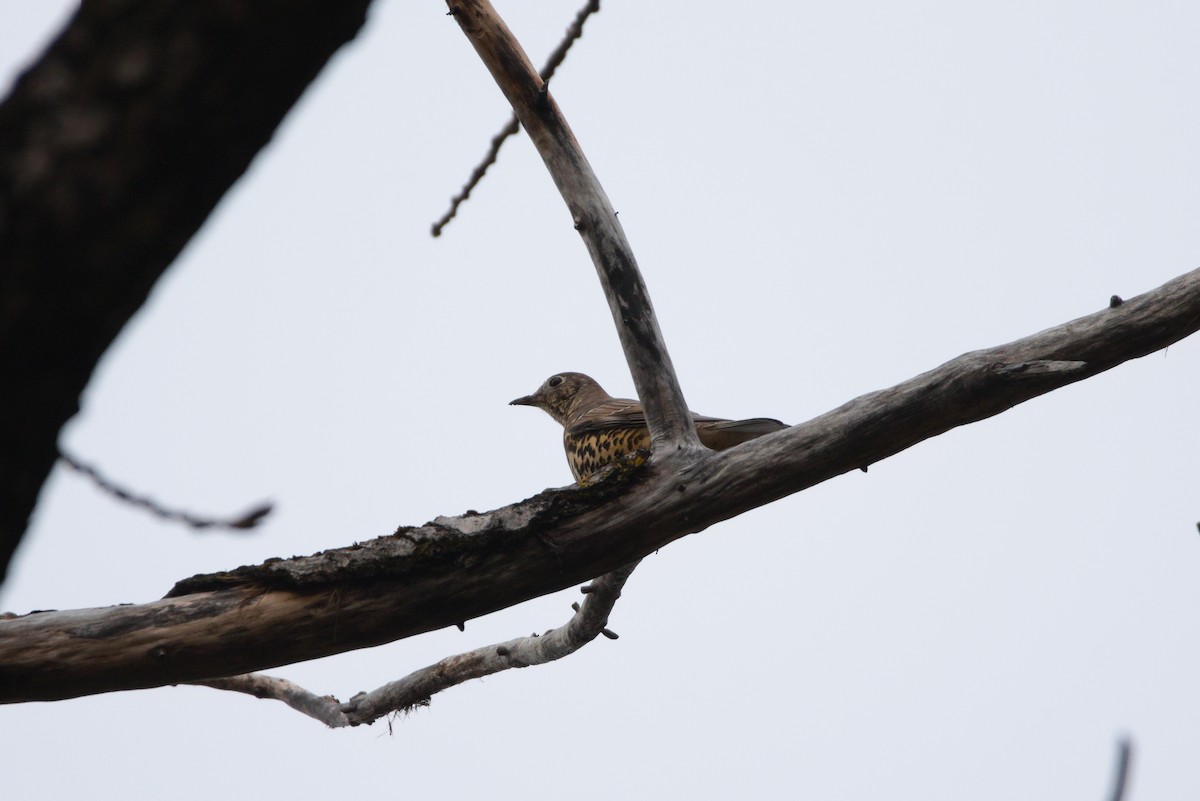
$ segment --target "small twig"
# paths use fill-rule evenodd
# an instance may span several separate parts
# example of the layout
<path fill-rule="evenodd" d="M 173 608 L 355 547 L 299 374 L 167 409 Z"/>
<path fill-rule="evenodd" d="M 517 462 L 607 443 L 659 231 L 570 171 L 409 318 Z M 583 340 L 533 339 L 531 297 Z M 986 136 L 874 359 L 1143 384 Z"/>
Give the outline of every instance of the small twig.
<path fill-rule="evenodd" d="M 558 68 L 564 61 L 567 54 L 574 42 L 582 36 L 583 26 L 589 16 L 600 10 L 600 0 L 589 0 L 578 12 L 566 31 L 563 39 L 549 57 L 539 74 L 547 84 Z"/>
<path fill-rule="evenodd" d="M 614 640 L 617 636 L 606 628 L 608 616 L 621 594 L 622 588 L 638 563 L 636 562 L 596 579 L 582 606 L 573 603 L 575 613 L 566 624 L 546 632 L 486 646 L 442 660 L 368 693 L 360 693 L 344 703 L 331 696 L 319 696 L 284 679 L 254 673 L 187 683 L 249 694 L 261 699 L 278 700 L 332 728 L 369 724 L 388 714 L 409 712 L 418 707 L 428 706 L 432 695 L 462 683 L 506 670 L 547 663 L 570 655 L 600 635 Z"/>
<path fill-rule="evenodd" d="M 1132 740 L 1128 737 L 1124 737 L 1118 741 L 1113 784 L 1109 797 L 1109 801 L 1123 801 L 1126 790 L 1132 756 Z"/>
<path fill-rule="evenodd" d="M 469 196 L 489 168 L 497 159 L 499 151 L 505 140 L 519 131 L 519 124 L 515 112 L 504 127 L 492 138 L 489 149 L 482 160 L 474 169 L 460 192 L 452 198 L 450 208 L 431 228 L 432 237 L 439 237 L 443 229 L 456 215 L 458 208 Z M 540 72 L 543 81 L 548 82 L 562 63 L 574 42 L 581 37 L 584 23 L 591 14 L 599 11 L 601 0 L 591 0 L 580 10 L 568 28 L 563 39 L 551 54 Z"/>
<path fill-rule="evenodd" d="M 82 462 L 61 449 L 58 456 L 66 466 L 90 479 L 95 485 L 108 494 L 126 503 L 145 509 L 161 519 L 181 522 L 195 529 L 216 528 L 238 530 L 247 530 L 255 527 L 273 510 L 273 504 L 269 502 L 262 502 L 244 513 L 229 519 L 202 517 L 189 512 L 169 508 L 146 496 L 137 494 L 113 482 L 102 474 L 93 466 Z"/>

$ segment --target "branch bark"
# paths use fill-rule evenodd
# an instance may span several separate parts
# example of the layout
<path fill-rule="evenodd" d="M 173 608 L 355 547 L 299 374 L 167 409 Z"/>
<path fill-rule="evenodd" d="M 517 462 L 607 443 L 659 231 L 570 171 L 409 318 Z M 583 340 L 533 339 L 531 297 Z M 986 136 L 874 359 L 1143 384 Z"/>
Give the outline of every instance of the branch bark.
<path fill-rule="evenodd" d="M 574 653 L 604 632 L 613 639 L 616 635 L 607 631 L 608 618 L 628 579 L 637 566 L 637 561 L 603 576 L 586 587 L 587 596 L 582 606 L 575 605 L 575 614 L 567 624 L 538 635 L 519 638 L 447 658 L 369 693 L 359 694 L 341 707 L 352 725 L 368 723 L 394 711 L 405 711 L 428 702 L 432 695 L 467 681 L 506 670 L 550 663 Z"/>
<path fill-rule="evenodd" d="M 58 430 L 78 409 L 79 397 L 101 355 L 145 299 L 152 286 L 269 139 L 289 109 L 331 56 L 361 28 L 370 0 L 230 0 L 220 3 L 195 3 L 182 0 L 117 0 L 83 4 L 65 29 L 18 81 L 0 109 L 0 370 L 0 579 L 24 531 L 41 487 L 55 461 Z"/>
<path fill-rule="evenodd" d="M 333 728 L 369 724 L 388 714 L 406 712 L 428 704 L 434 694 L 471 680 L 507 670 L 549 663 L 574 653 L 603 633 L 615 640 L 616 635 L 606 629 L 608 617 L 620 596 L 625 583 L 636 567 L 636 562 L 602 577 L 583 589 L 587 596 L 584 605 L 574 604 L 575 615 L 564 625 L 546 632 L 487 646 L 446 658 L 368 693 L 360 693 L 344 703 L 331 696 L 319 696 L 285 679 L 254 674 L 198 681 L 191 684 L 249 694 L 261 699 L 276 700 Z"/>
<path fill-rule="evenodd" d="M 514 110 L 547 167 L 596 266 L 639 397 L 645 407 L 654 453 L 702 450 L 652 306 L 648 292 L 630 246 L 610 202 L 561 111 L 522 48 L 487 0 L 447 0 L 448 7 Z"/>
<path fill-rule="evenodd" d="M 990 417 L 1010 407 L 1167 346 L 1200 329 L 1200 269 L 1128 301 L 1006 345 L 969 353 L 894 387 L 865 395 L 810 421 L 723 452 L 706 452 L 680 467 L 665 459 L 636 470 L 619 470 L 594 485 L 553 490 L 499 510 L 438 520 L 352 547 L 184 580 L 163 600 L 140 605 L 32 614 L 0 622 L 0 702 L 59 699 L 115 690 L 159 686 L 247 672 L 382 643 L 450 625 L 613 571 L 683 536 L 838 475 L 869 465 L 953 428 Z"/>

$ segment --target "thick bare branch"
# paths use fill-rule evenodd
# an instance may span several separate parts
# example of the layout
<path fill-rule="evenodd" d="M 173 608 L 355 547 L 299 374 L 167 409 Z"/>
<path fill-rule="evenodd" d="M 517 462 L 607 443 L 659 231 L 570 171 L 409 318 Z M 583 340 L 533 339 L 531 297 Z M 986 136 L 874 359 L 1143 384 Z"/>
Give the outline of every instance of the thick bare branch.
<path fill-rule="evenodd" d="M 999 347 L 969 353 L 892 388 L 865 395 L 815 419 L 719 453 L 707 452 L 683 466 L 651 462 L 641 470 L 622 470 L 590 486 L 553 490 L 492 512 L 442 519 L 355 546 L 182 581 L 167 599 L 146 604 L 61 612 L 41 612 L 0 622 L 0 701 L 51 700 L 114 690 L 156 686 L 248 672 L 381 643 L 454 624 L 613 571 L 685 535 L 830 478 L 871 464 L 955 427 L 987 418 L 1022 402 L 1165 347 L 1200 329 L 1200 273 L 1199 269 L 1122 304 Z"/>
<path fill-rule="evenodd" d="M 231 0 L 216 4 L 181 0 L 128 0 L 82 4 L 62 34 L 21 78 L 0 107 L 0 374 L 0 577 L 25 528 L 40 489 L 54 463 L 59 429 L 77 410 L 80 395 L 101 355 L 147 296 L 154 283 L 265 144 L 304 89 L 341 45 L 353 38 L 364 22 L 368 0 Z"/>
<path fill-rule="evenodd" d="M 428 705 L 434 694 L 474 679 L 511 669 L 544 664 L 570 655 L 603 633 L 615 638 L 606 628 L 608 618 L 628 578 L 637 566 L 633 563 L 600 578 L 586 588 L 587 596 L 582 606 L 575 604 L 575 615 L 564 625 L 546 632 L 487 646 L 447 658 L 368 693 L 360 693 L 343 704 L 331 696 L 318 696 L 285 679 L 257 674 L 246 674 L 227 678 L 196 681 L 191 684 L 250 694 L 258 698 L 278 700 L 332 728 L 369 724 L 386 715 Z"/>
<path fill-rule="evenodd" d="M 555 101 L 515 38 L 487 0 L 447 0 L 447 5 L 504 94 L 543 159 L 596 266 L 639 397 L 645 406 L 655 453 L 701 449 L 645 285 L 628 242 L 610 202 Z"/>

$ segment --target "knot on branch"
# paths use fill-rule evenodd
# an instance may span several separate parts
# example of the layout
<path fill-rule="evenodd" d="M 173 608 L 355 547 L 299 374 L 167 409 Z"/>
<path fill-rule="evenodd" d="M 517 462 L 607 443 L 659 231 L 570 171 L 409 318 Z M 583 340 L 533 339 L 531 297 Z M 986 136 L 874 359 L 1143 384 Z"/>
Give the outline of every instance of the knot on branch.
<path fill-rule="evenodd" d="M 1087 361 L 1067 360 L 1031 360 L 1026 362 L 1008 363 L 996 363 L 992 365 L 992 373 L 1001 377 L 1015 379 L 1041 377 L 1052 377 L 1059 379 L 1076 373 L 1085 372 L 1088 367 Z"/>

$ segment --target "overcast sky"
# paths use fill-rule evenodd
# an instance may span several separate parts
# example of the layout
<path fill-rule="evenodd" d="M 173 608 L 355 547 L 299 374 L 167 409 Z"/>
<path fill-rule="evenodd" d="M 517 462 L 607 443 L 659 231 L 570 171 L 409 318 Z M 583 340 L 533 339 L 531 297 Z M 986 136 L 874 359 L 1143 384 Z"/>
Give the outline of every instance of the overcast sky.
<path fill-rule="evenodd" d="M 713 528 L 662 549 L 635 573 L 609 622 L 621 639 L 601 640 L 562 662 L 481 680 L 436 696 L 431 707 L 388 725 L 333 732 L 277 703 L 190 686 L 0 708 L 5 795 L 14 799 L 265 797 L 676 799 L 1100 799 L 1108 789 L 1116 738 L 1135 737 L 1131 799 L 1200 798 L 1200 431 L 1200 340 L 1193 339 Z M 895 384 L 969 350 L 1003 344 L 1153 288 L 1200 263 L 1199 5 L 1179 2 L 676 3 L 607 1 L 552 85 L 637 252 L 690 407 L 703 414 L 806 420 L 863 393 Z M 163 280 L 103 361 L 61 442 L 117 479 L 190 509 L 224 515 L 271 497 L 279 510 L 254 536 L 194 535 L 112 502 L 75 475 L 55 471 L 0 602 L 10 612 L 152 601 L 187 575 L 346 545 L 445 514 L 497 507 L 571 481 L 556 425 L 540 411 L 505 405 L 559 370 L 587 371 L 618 396 L 633 389 L 595 273 L 551 181 L 526 138 L 516 138 L 440 240 L 427 233 L 509 112 L 442 2 L 377 2 L 363 35 L 337 57 Z M 570 616 L 573 589 L 421 638 L 271 671 L 343 700 L 453 653 L 561 624 Z M 2 83 L 35 57 L 72 3 L 16 0 L 0 28 Z M 500 2 L 498 8 L 539 65 L 577 9 L 574 3 Z"/>

